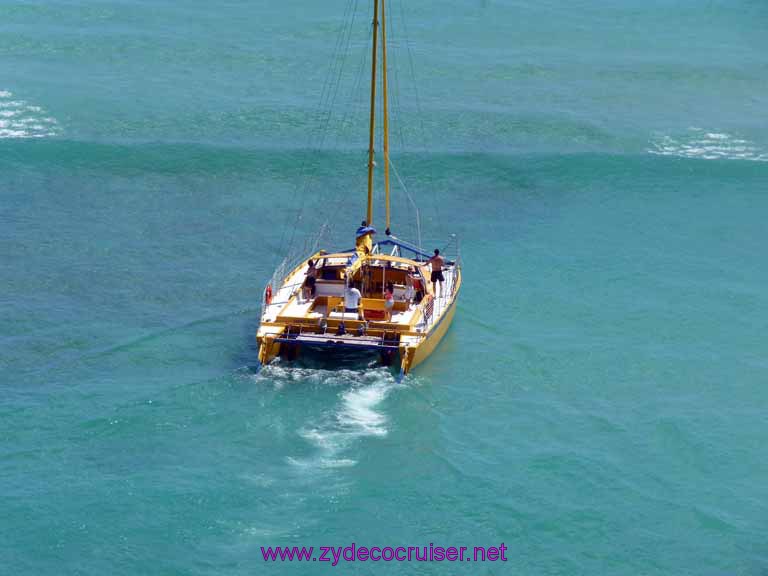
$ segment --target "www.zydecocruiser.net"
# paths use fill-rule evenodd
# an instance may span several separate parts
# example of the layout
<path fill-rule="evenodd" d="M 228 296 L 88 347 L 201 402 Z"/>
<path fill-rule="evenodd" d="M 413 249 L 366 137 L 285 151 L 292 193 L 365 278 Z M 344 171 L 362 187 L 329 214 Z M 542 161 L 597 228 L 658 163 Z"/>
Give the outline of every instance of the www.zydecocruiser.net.
<path fill-rule="evenodd" d="M 264 562 L 327 562 L 334 566 L 342 562 L 444 562 L 508 562 L 506 555 L 508 548 L 503 542 L 498 546 L 476 546 L 471 548 L 464 546 L 436 546 L 432 543 L 427 546 L 380 546 L 365 547 L 352 542 L 349 546 L 291 547 L 260 547 Z"/>

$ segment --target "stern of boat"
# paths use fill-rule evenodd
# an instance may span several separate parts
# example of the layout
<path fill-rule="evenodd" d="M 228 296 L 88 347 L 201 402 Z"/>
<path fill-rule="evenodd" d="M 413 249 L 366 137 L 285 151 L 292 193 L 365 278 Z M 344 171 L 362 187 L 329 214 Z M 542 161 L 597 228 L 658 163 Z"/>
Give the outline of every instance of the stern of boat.
<path fill-rule="evenodd" d="M 310 257 L 317 262 L 318 275 L 315 285 L 315 293 L 310 297 L 302 293 L 309 258 L 284 275 L 274 294 L 266 291 L 260 326 L 256 337 L 259 347 L 259 363 L 264 366 L 280 356 L 293 361 L 303 348 L 319 350 L 326 355 L 335 352 L 359 354 L 378 354 L 382 364 L 399 366 L 401 376 L 408 374 L 412 368 L 424 361 L 435 349 L 448 329 L 455 312 L 455 305 L 461 282 L 460 262 L 458 258 L 447 260 L 443 269 L 445 280 L 437 294 L 429 279 L 428 255 L 409 245 L 391 238 L 376 245 L 372 253 L 363 257 L 355 269 L 350 266 L 354 256 L 352 252 L 330 253 L 320 252 Z M 344 307 L 345 285 L 351 281 L 361 288 L 361 309 L 357 312 L 347 312 Z M 387 284 L 394 285 L 394 305 L 387 309 L 384 294 Z"/>

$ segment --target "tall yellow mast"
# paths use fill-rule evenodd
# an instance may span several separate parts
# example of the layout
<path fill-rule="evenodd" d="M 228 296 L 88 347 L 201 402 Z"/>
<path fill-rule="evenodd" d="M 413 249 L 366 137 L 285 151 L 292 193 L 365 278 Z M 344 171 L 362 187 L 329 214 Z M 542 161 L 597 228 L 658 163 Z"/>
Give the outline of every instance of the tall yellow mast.
<path fill-rule="evenodd" d="M 384 163 L 385 191 L 386 234 L 389 235 L 390 225 L 390 193 L 389 170 L 389 149 L 388 126 L 388 100 L 387 77 L 386 27 L 385 0 L 381 0 L 382 32 L 382 70 L 383 92 L 383 135 L 384 139 L 383 143 Z"/>
<path fill-rule="evenodd" d="M 369 152 L 368 177 L 368 194 L 367 217 L 367 223 L 369 226 L 373 224 L 373 187 L 374 165 L 374 146 L 375 124 L 375 109 L 376 75 L 377 44 L 378 22 L 378 6 L 379 0 L 374 0 L 373 34 L 372 51 L 371 94 L 370 121 Z"/>

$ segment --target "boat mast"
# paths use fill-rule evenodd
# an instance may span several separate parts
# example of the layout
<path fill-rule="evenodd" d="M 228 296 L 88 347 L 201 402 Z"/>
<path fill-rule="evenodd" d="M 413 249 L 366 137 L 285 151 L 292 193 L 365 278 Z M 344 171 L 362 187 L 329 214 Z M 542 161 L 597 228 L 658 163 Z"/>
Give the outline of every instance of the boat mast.
<path fill-rule="evenodd" d="M 372 53 L 371 87 L 370 126 L 369 144 L 368 187 L 367 224 L 372 227 L 373 222 L 373 187 L 374 165 L 374 147 L 375 125 L 375 109 L 376 75 L 377 45 L 378 25 L 378 8 L 379 0 L 374 0 L 373 32 Z"/>
<path fill-rule="evenodd" d="M 383 142 L 384 164 L 385 194 L 386 234 L 389 235 L 390 231 L 390 192 L 389 169 L 388 107 L 387 70 L 386 27 L 385 0 L 381 0 L 382 32 L 382 71 L 383 93 Z"/>

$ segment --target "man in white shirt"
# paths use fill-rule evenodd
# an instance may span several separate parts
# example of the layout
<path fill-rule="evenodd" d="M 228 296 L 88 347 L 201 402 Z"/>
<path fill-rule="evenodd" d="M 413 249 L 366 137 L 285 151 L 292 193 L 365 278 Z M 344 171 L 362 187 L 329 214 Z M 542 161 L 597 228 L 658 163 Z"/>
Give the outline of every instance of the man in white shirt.
<path fill-rule="evenodd" d="M 345 313 L 354 313 L 361 319 L 360 309 L 360 305 L 362 297 L 361 293 L 356 287 L 349 285 L 345 288 L 344 297 Z"/>

